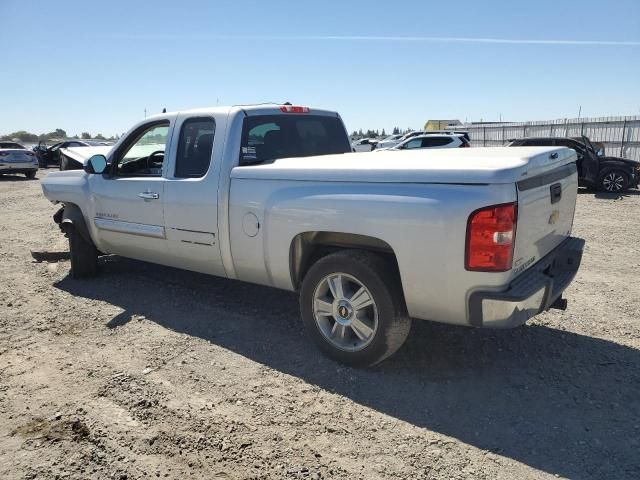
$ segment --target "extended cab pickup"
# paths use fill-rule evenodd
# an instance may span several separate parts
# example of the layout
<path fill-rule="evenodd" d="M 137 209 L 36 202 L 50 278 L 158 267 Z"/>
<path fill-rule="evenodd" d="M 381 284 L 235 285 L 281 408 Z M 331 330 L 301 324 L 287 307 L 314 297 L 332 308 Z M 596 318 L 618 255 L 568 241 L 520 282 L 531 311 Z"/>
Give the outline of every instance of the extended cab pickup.
<path fill-rule="evenodd" d="M 313 340 L 329 356 L 352 365 L 373 365 L 397 351 L 408 335 L 412 318 L 478 327 L 513 327 L 550 308 L 566 308 L 562 293 L 576 275 L 585 242 L 571 236 L 577 190 L 576 153 L 568 148 L 490 148 L 352 153 L 344 126 L 337 113 L 288 105 L 210 108 L 156 116 L 134 126 L 107 155 L 91 156 L 83 170 L 50 173 L 41 183 L 47 199 L 64 206 L 54 217 L 69 238 L 72 276 L 79 277 L 96 274 L 99 254 L 113 254 L 299 292 L 302 321 Z"/>

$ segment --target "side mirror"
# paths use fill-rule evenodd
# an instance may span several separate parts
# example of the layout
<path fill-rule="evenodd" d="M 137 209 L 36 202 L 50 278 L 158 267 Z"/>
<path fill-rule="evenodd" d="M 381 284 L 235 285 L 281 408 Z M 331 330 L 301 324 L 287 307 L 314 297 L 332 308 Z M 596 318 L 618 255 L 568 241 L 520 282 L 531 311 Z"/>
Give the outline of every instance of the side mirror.
<path fill-rule="evenodd" d="M 91 156 L 84 167 L 85 172 L 92 174 L 101 174 L 105 171 L 107 164 L 106 156 L 99 154 Z"/>

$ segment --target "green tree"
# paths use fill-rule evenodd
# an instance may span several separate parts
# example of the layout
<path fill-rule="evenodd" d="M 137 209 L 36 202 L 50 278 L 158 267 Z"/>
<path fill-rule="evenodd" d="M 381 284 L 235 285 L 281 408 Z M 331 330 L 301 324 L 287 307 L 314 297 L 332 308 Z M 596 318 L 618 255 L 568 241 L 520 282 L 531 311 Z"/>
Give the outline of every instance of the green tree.
<path fill-rule="evenodd" d="M 30 132 L 24 131 L 17 131 L 3 136 L 2 135 L 2 139 L 7 140 L 17 139 L 22 142 L 38 142 L 38 136 Z"/>
<path fill-rule="evenodd" d="M 394 127 L 392 133 L 393 135 L 397 135 L 400 134 L 400 129 L 398 127 Z"/>
<path fill-rule="evenodd" d="M 98 133 L 95 137 L 95 139 L 101 140 L 105 140 L 105 138 L 102 134 Z"/>
<path fill-rule="evenodd" d="M 91 134 L 88 132 L 82 132 L 81 134 L 81 138 L 84 139 L 91 139 Z"/>
<path fill-rule="evenodd" d="M 387 135 L 384 128 L 383 127 L 381 134 L 382 137 L 386 137 Z"/>

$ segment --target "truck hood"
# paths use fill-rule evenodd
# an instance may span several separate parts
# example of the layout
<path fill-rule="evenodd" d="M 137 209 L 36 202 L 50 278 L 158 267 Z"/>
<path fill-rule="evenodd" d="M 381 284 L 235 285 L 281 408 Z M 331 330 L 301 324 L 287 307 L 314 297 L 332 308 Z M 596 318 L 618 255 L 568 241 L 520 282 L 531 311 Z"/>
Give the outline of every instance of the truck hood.
<path fill-rule="evenodd" d="M 359 153 L 280 159 L 268 164 L 234 167 L 230 177 L 240 179 L 257 179 L 389 183 L 431 183 L 488 184 L 513 183 L 540 174 L 576 160 L 575 151 L 562 147 L 526 147 L 504 148 L 441 149 L 406 151 L 390 151 L 367 153 Z"/>
<path fill-rule="evenodd" d="M 85 147 L 75 147 L 63 149 L 60 150 L 63 154 L 72 159 L 84 165 L 88 159 L 94 155 L 101 154 L 106 156 L 112 148 L 111 146 L 87 146 Z"/>

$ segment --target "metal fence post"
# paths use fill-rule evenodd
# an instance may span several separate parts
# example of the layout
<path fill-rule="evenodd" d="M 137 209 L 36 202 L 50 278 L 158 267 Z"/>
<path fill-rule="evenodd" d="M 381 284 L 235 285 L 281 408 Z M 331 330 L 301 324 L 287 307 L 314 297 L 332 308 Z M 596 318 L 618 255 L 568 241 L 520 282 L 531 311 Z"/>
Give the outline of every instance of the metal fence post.
<path fill-rule="evenodd" d="M 620 157 L 623 157 L 624 155 L 624 151 L 625 137 L 627 121 L 625 117 L 624 123 L 623 121 L 622 135 L 621 144 Z"/>
<path fill-rule="evenodd" d="M 486 147 L 486 127 L 483 127 L 483 147 Z"/>

